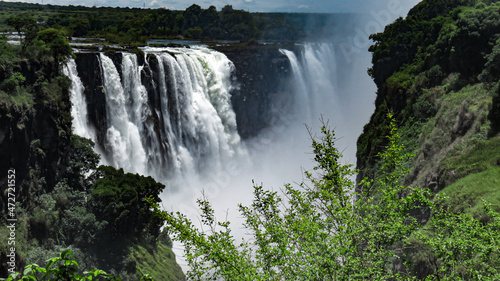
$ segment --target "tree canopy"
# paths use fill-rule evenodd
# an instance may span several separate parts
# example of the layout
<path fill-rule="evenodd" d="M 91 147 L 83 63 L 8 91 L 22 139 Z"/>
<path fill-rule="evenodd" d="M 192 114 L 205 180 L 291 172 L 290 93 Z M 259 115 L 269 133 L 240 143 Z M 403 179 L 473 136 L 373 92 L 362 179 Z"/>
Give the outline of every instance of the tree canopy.
<path fill-rule="evenodd" d="M 500 278 L 500 249 L 497 243 L 500 238 L 500 216 L 485 203 L 486 217 L 482 222 L 468 214 L 455 214 L 449 211 L 444 198 L 439 196 L 435 198 L 429 189 L 402 186 L 399 182 L 405 173 L 404 162 L 409 155 L 405 154 L 395 124 L 391 120 L 388 139 L 389 145 L 380 156 L 383 162 L 377 182 L 363 182 L 357 192 L 352 177 L 354 172 L 350 166 L 341 164 L 341 154 L 334 146 L 335 136 L 326 126 L 322 126 L 322 136 L 312 141 L 316 165 L 313 173 L 305 172 L 306 181 L 297 186 L 285 185 L 281 193 L 267 190 L 261 186 L 254 186 L 254 202 L 249 206 L 240 205 L 239 210 L 245 221 L 244 226 L 250 236 L 240 240 L 232 235 L 230 221 L 218 221 L 214 214 L 214 209 L 206 198 L 198 200 L 204 229 L 199 229 L 181 213 L 158 211 L 166 221 L 167 227 L 173 238 L 185 244 L 185 253 L 190 269 L 187 276 L 193 280 L 306 280 L 413 280 L 417 277 L 429 280 L 492 280 Z M 430 252 L 429 258 L 435 266 L 428 272 L 422 272 L 422 268 L 412 258 L 411 251 L 418 251 L 417 246 Z"/>

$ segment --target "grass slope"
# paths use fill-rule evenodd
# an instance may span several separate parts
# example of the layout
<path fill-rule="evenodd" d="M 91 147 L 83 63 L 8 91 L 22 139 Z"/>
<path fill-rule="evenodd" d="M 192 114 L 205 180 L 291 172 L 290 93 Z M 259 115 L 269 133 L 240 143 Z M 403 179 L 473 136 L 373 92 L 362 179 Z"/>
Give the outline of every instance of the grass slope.
<path fill-rule="evenodd" d="M 158 243 L 158 247 L 152 252 L 141 245 L 135 245 L 131 248 L 131 252 L 129 257 L 130 261 L 135 262 L 137 267 L 138 272 L 151 275 L 155 281 L 162 281 L 185 280 L 182 270 L 175 260 L 175 255 L 171 249 L 162 243 Z"/>

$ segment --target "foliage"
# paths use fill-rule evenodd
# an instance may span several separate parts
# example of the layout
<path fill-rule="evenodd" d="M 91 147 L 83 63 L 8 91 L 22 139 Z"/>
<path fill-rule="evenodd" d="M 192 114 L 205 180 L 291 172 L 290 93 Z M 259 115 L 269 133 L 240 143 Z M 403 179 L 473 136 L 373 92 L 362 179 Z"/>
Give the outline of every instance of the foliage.
<path fill-rule="evenodd" d="M 494 136 L 500 133 L 500 83 L 499 85 L 498 83 L 497 88 L 495 95 L 492 100 L 492 107 L 488 117 L 491 123 L 491 130 L 489 134 L 490 136 Z"/>
<path fill-rule="evenodd" d="M 449 195 L 446 201 L 446 205 L 454 212 L 463 212 L 468 213 L 479 219 L 483 220 L 486 216 L 483 201 L 484 200 L 492 204 L 491 206 L 495 211 L 500 212 L 500 192 L 497 187 L 500 185 L 500 167 L 494 166 L 478 173 L 471 173 L 445 188 L 442 192 Z"/>
<path fill-rule="evenodd" d="M 94 142 L 89 139 L 84 138 L 77 135 L 71 135 L 71 148 L 68 154 L 68 165 L 65 176 L 67 177 L 70 185 L 77 189 L 82 189 L 91 188 L 92 180 L 89 176 L 90 173 L 94 172 L 98 165 L 101 156 L 93 151 Z"/>
<path fill-rule="evenodd" d="M 433 213 L 431 219 L 423 229 L 415 235 L 425 247 L 429 248 L 434 262 L 434 272 L 427 278 L 431 280 L 497 280 L 500 276 L 500 267 L 498 263 L 500 256 L 500 248 L 498 243 L 500 236 L 500 215 L 496 212 L 492 210 L 491 205 L 484 203 L 484 210 L 487 216 L 486 222 L 478 220 L 471 215 L 466 213 L 461 213 L 457 214 L 450 212 L 445 208 L 437 208 Z"/>
<path fill-rule="evenodd" d="M 38 25 L 35 19 L 31 17 L 24 17 L 12 16 L 6 19 L 7 24 L 15 29 L 19 35 L 21 34 L 25 35 L 21 39 L 22 53 L 25 53 L 27 48 L 34 40 L 38 31 Z"/>
<path fill-rule="evenodd" d="M 67 248 L 61 252 L 59 257 L 56 257 L 49 259 L 45 267 L 41 267 L 36 264 L 31 264 L 26 266 L 23 274 L 17 273 L 12 274 L 7 278 L 2 280 L 10 281 L 21 280 L 38 280 L 42 281 L 49 280 L 108 280 L 114 280 L 118 281 L 121 280 L 119 277 L 109 274 L 101 270 L 91 270 L 82 274 L 78 273 L 79 267 L 77 261 L 73 259 L 73 252 Z M 152 280 L 151 278 L 146 280 Z"/>
<path fill-rule="evenodd" d="M 372 178 L 380 164 L 376 156 L 385 145 L 384 140 L 377 136 L 383 135 L 384 116 L 388 110 L 393 110 L 402 127 L 412 127 L 424 133 L 419 137 L 419 146 L 415 148 L 414 168 L 406 180 L 416 185 L 425 185 L 433 188 L 436 182 L 442 190 L 441 183 L 446 182 L 447 174 L 441 174 L 442 160 L 448 158 L 447 154 L 458 146 L 473 145 L 475 141 L 494 136 L 498 133 L 498 106 L 497 85 L 500 78 L 498 70 L 498 40 L 500 36 L 500 7 L 497 1 L 466 0 L 452 1 L 443 0 L 429 1 L 423 0 L 412 9 L 406 18 L 401 18 L 386 27 L 384 31 L 371 36 L 375 43 L 369 49 L 373 54 L 372 58 L 373 66 L 369 71 L 378 87 L 375 112 L 358 140 L 358 167 L 363 175 Z M 451 96 L 461 96 L 461 100 L 451 100 Z M 406 138 L 404 143 L 411 143 L 415 140 Z"/>
<path fill-rule="evenodd" d="M 158 243 L 157 248 L 153 251 L 146 246 L 139 244 L 133 245 L 128 258 L 131 263 L 137 263 L 137 275 L 141 276 L 144 273 L 149 273 L 150 276 L 156 280 L 184 280 L 184 275 L 180 267 L 176 264 L 175 259 L 176 259 L 171 247 L 162 243 Z"/>
<path fill-rule="evenodd" d="M 498 156 L 500 152 L 500 138 L 491 138 L 493 139 L 477 141 L 475 144 L 470 144 L 464 149 L 457 149 L 449 153 L 447 158 L 444 159 L 441 166 L 443 175 L 447 175 L 442 180 L 446 182 L 442 186 L 447 186 L 456 181 L 469 175 L 483 172 L 490 169 L 498 166 Z"/>
<path fill-rule="evenodd" d="M 41 40 L 48 50 L 50 55 L 53 57 L 56 65 L 61 65 L 67 61 L 73 55 L 72 50 L 69 44 L 64 38 L 60 31 L 53 29 L 47 29 L 40 31 L 37 35 L 39 40 Z"/>
<path fill-rule="evenodd" d="M 95 214 L 98 221 L 106 222 L 106 226 L 99 234 L 100 238 L 99 243 L 107 246 L 98 250 L 110 251 L 110 244 L 118 252 L 126 250 L 126 244 L 132 242 L 142 239 L 148 242 L 154 242 L 160 233 L 160 229 L 162 222 L 159 216 L 150 210 L 150 205 L 146 201 L 146 197 L 156 203 L 161 202 L 159 195 L 165 186 L 161 183 L 157 183 L 153 178 L 141 176 L 137 174 L 125 173 L 122 168 L 118 170 L 109 166 L 100 166 L 97 171 L 101 176 L 93 183 L 91 196 L 89 203 L 90 210 Z"/>
<path fill-rule="evenodd" d="M 407 156 L 393 119 L 391 118 L 387 148 L 380 156 L 382 160 L 381 175 L 375 183 L 363 181 L 359 192 L 355 192 L 355 186 L 351 178 L 354 173 L 350 167 L 340 163 L 340 153 L 334 146 L 335 136 L 324 124 L 322 128 L 322 136 L 312 141 L 316 164 L 314 169 L 317 174 L 305 173 L 306 180 L 297 187 L 286 185 L 280 194 L 255 185 L 253 203 L 249 206 L 239 206 L 240 212 L 245 220 L 244 226 L 251 238 L 239 240 L 233 236 L 229 222 L 216 221 L 214 210 L 206 198 L 198 200 L 204 229 L 199 229 L 181 213 L 160 211 L 173 238 L 184 243 L 187 261 L 190 267 L 188 277 L 194 280 L 215 280 L 219 278 L 226 280 L 334 280 L 370 279 L 375 280 L 413 280 L 414 273 L 411 263 L 402 250 L 406 242 L 416 235 L 420 243 L 430 248 L 434 258 L 439 266 L 427 276 L 432 281 L 434 277 L 443 279 L 461 276 L 465 278 L 499 278 L 500 268 L 495 259 L 498 253 L 496 242 L 500 237 L 498 214 L 488 211 L 489 223 L 484 224 L 469 216 L 455 215 L 442 207 L 443 200 L 440 196 L 431 201 L 432 194 L 430 190 L 403 186 L 399 183 L 408 170 L 403 167 Z M 430 211 L 433 215 L 425 226 L 419 222 Z M 475 227 L 484 228 L 485 232 L 470 232 Z M 481 246 L 475 249 L 469 238 Z M 460 253 L 458 249 L 466 249 L 466 253 Z M 464 267 L 455 266 L 463 261 Z M 439 225 L 447 226 L 440 230 Z"/>
<path fill-rule="evenodd" d="M 500 37 L 495 43 L 495 45 L 494 45 L 491 53 L 485 55 L 486 62 L 483 70 L 479 76 L 478 78 L 480 81 L 487 82 L 496 82 L 500 76 Z"/>
<path fill-rule="evenodd" d="M 352 14 L 313 14 L 281 13 L 252 13 L 243 10 L 233 9 L 232 5 L 227 5 L 218 12 L 215 6 L 211 6 L 205 9 L 195 4 L 182 11 L 175 11 L 163 8 L 154 9 L 96 7 L 39 5 L 35 4 L 0 2 L 0 31 L 9 31 L 8 27 L 2 24 L 4 18 L 14 17 L 21 18 L 34 17 L 43 28 L 52 28 L 60 30 L 68 37 L 105 38 L 108 42 L 126 45 L 145 45 L 147 39 L 162 38 L 179 38 L 211 40 L 236 40 L 247 41 L 253 39 L 289 41 L 307 38 L 317 39 L 326 32 L 328 36 L 344 32 L 346 28 L 351 28 L 345 21 L 352 20 Z M 330 28 L 333 22 L 334 29 Z"/>

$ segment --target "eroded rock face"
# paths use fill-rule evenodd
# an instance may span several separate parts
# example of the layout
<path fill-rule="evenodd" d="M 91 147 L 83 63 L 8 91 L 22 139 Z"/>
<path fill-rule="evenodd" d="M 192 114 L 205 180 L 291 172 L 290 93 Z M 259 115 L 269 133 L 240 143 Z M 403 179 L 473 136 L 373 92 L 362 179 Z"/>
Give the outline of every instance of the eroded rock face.
<path fill-rule="evenodd" d="M 52 107 L 36 106 L 28 110 L 21 110 L 11 107 L 0 107 L 0 150 L 2 157 L 0 164 L 0 171 L 16 170 L 16 198 L 26 198 L 29 193 L 40 192 L 42 188 L 53 187 L 62 177 L 66 168 L 65 158 L 70 142 L 70 123 L 66 123 Z M 7 172 L 0 175 L 0 182 L 6 188 Z M 34 180 L 41 179 L 40 183 Z"/>
<path fill-rule="evenodd" d="M 85 87 L 84 89 L 85 97 L 87 101 L 89 122 L 95 126 L 96 130 L 98 143 L 103 143 L 105 130 L 99 130 L 99 128 L 107 128 L 106 107 L 106 103 L 100 66 L 98 57 L 99 53 L 78 53 L 76 56 L 77 71 L 82 82 Z"/>
<path fill-rule="evenodd" d="M 292 96 L 290 86 L 287 82 L 291 75 L 291 70 L 290 63 L 287 57 L 279 51 L 280 48 L 295 49 L 295 46 L 272 46 L 259 45 L 257 46 L 246 46 L 242 47 L 226 46 L 217 46 L 215 49 L 225 54 L 234 64 L 236 68 L 235 79 L 237 79 L 239 86 L 232 94 L 232 100 L 233 108 L 236 114 L 238 129 L 240 136 L 245 139 L 256 136 L 261 130 L 271 125 L 274 118 L 283 113 L 284 108 L 291 100 Z"/>

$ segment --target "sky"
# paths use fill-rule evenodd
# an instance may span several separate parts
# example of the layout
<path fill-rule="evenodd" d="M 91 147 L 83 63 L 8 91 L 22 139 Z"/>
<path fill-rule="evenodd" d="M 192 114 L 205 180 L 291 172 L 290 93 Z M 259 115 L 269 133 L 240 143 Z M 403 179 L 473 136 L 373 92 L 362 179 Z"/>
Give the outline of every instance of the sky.
<path fill-rule="evenodd" d="M 102 6 L 119 7 L 136 7 L 157 8 L 161 7 L 173 10 L 183 10 L 193 4 L 197 4 L 203 8 L 207 8 L 212 5 L 219 10 L 226 5 L 231 5 L 236 9 L 240 9 L 247 10 L 251 12 L 294 12 L 315 13 L 319 12 L 330 13 L 349 13 L 356 12 L 367 13 L 391 7 L 401 7 L 405 10 L 419 2 L 417 0 L 24 0 L 24 2 L 44 4 L 64 5 Z M 21 1 L 7 0 L 7 2 L 19 2 Z"/>

